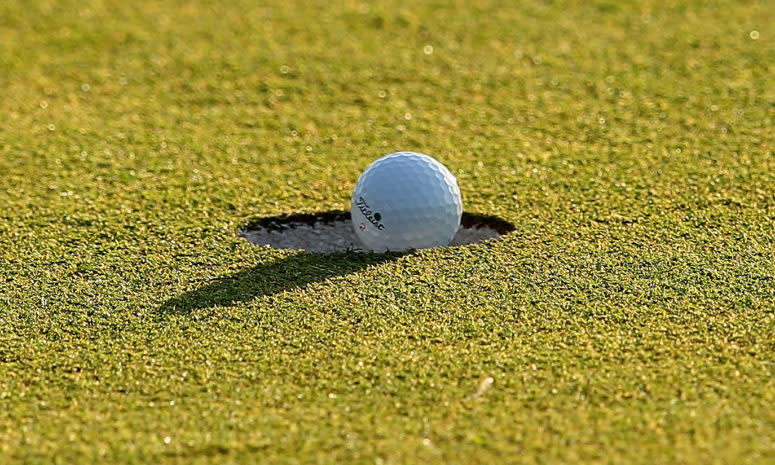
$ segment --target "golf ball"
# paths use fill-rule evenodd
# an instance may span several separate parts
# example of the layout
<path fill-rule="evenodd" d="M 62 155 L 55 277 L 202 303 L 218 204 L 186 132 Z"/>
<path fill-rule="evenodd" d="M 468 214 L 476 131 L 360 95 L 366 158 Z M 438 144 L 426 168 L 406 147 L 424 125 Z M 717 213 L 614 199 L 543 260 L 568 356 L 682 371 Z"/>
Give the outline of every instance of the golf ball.
<path fill-rule="evenodd" d="M 360 176 L 352 196 L 351 215 L 355 233 L 368 251 L 380 252 L 427 248 L 448 245 L 458 231 L 463 208 L 461 194 L 455 177 L 444 165 L 428 155 L 411 152 L 397 152 L 385 156 L 372 163 Z"/>

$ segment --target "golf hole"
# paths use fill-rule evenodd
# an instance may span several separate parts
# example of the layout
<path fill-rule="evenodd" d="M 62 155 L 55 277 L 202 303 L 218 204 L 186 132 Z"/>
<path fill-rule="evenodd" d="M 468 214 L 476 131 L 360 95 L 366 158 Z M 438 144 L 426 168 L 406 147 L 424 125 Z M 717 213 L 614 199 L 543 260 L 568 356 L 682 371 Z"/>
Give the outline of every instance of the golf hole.
<path fill-rule="evenodd" d="M 298 213 L 262 218 L 252 221 L 240 229 L 239 234 L 252 244 L 280 249 L 290 249 L 316 253 L 355 252 L 365 252 L 364 248 L 355 234 L 351 222 L 350 212 L 334 210 L 326 212 L 306 214 Z M 497 217 L 464 212 L 461 219 L 461 225 L 450 246 L 458 246 L 479 243 L 491 240 L 497 240 L 515 229 L 512 224 Z"/>

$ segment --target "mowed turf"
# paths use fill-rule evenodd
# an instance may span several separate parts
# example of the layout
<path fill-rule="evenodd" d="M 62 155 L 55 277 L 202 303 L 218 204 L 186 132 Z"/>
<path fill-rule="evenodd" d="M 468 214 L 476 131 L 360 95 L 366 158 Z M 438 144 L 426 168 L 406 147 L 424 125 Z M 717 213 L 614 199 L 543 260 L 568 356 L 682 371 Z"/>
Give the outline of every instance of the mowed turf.
<path fill-rule="evenodd" d="M 476 1 L 217 1 L 5 0 L 0 3 L 0 458 L 2 463 L 540 463 L 775 463 L 775 67 L 775 9 L 768 1 Z M 375 158 L 400 149 L 435 155 L 457 175 L 468 212 L 499 216 L 517 229 L 500 242 L 395 255 L 314 255 L 252 246 L 238 236 L 239 227 L 266 216 L 347 208 L 356 177 Z"/>

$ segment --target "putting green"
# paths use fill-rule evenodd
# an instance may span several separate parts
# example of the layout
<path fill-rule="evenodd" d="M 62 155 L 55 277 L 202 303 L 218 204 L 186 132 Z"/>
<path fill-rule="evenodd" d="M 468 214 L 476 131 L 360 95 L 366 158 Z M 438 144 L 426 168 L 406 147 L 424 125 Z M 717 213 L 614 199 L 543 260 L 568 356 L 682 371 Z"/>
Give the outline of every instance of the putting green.
<path fill-rule="evenodd" d="M 229 1 L 3 0 L 0 8 L 0 463 L 581 463 L 775 463 L 775 85 L 775 8 L 765 1 L 527 2 L 494 1 Z M 237 234 L 240 227 L 270 216 L 346 209 L 355 180 L 369 162 L 395 150 L 414 150 L 434 155 L 457 175 L 467 212 L 498 217 L 517 228 L 501 241 L 398 255 L 308 254 L 253 246 Z"/>

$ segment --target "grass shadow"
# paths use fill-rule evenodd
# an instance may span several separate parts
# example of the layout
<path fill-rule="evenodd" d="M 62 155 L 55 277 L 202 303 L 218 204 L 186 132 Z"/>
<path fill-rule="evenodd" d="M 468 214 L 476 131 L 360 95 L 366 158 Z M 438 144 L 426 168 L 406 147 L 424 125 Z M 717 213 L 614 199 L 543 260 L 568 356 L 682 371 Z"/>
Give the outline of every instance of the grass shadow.
<path fill-rule="evenodd" d="M 303 252 L 253 267 L 233 274 L 218 278 L 196 289 L 165 301 L 158 310 L 158 316 L 188 314 L 196 310 L 222 306 L 231 306 L 257 298 L 304 287 L 309 284 L 356 272 L 371 266 L 397 259 L 407 253 L 366 254 L 349 251 L 318 253 Z M 296 213 L 255 219 L 242 227 L 241 231 L 262 229 L 272 231 L 296 230 L 299 235 L 306 234 L 305 243 L 312 244 L 321 239 L 314 232 L 297 227 L 301 225 L 328 225 L 350 221 L 350 211 L 332 210 L 310 214 Z M 490 228 L 503 236 L 514 230 L 514 225 L 498 217 L 465 212 L 460 223 L 465 228 Z M 278 244 L 269 244 L 279 248 Z"/>
<path fill-rule="evenodd" d="M 259 265 L 233 274 L 218 278 L 199 288 L 168 300 L 161 305 L 158 311 L 159 316 L 188 314 L 195 310 L 221 306 L 230 306 L 257 298 L 303 287 L 309 284 L 352 273 L 374 265 L 394 260 L 405 254 L 399 253 L 375 254 L 367 254 L 348 252 L 321 254 L 305 252 Z"/>

